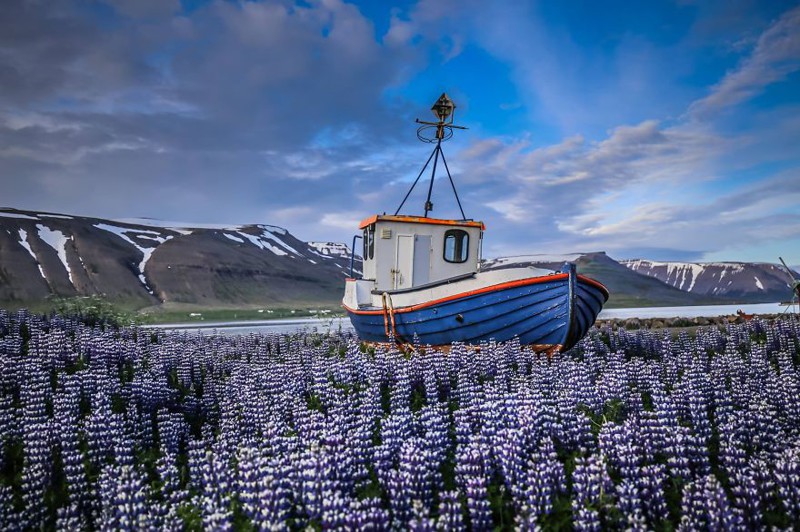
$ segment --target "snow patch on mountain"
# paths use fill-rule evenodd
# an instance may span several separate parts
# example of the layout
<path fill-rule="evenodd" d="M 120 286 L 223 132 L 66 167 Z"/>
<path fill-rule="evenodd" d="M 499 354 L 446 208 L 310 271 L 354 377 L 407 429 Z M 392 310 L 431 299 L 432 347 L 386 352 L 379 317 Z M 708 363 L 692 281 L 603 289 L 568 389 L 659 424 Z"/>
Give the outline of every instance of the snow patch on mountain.
<path fill-rule="evenodd" d="M 262 238 L 264 235 L 253 235 L 246 233 L 240 232 L 238 234 L 245 238 L 258 248 L 269 251 L 276 255 L 285 256 L 289 253 L 280 249 L 271 243 L 267 240 Z"/>
<path fill-rule="evenodd" d="M 27 250 L 36 263 L 40 272 L 41 276 L 46 280 L 46 276 L 42 267 L 36 255 L 33 251 L 28 240 L 27 232 L 23 229 L 19 229 L 20 242 L 23 247 Z"/>
<path fill-rule="evenodd" d="M 264 229 L 263 234 L 264 236 L 268 236 L 273 238 L 276 243 L 285 249 L 290 253 L 300 256 L 303 255 L 280 238 L 271 230 Z"/>
<path fill-rule="evenodd" d="M 316 242 L 312 241 L 307 243 L 314 253 L 325 258 L 332 258 L 337 257 L 350 259 L 350 247 L 343 243 L 333 242 Z"/>
<path fill-rule="evenodd" d="M 226 232 L 222 232 L 223 236 L 235 242 L 243 244 L 244 240 L 232 234 Z"/>
<path fill-rule="evenodd" d="M 19 213 L 10 212 L 4 211 L 0 211 L 0 217 L 33 220 L 39 221 L 39 218 L 26 215 Z"/>
<path fill-rule="evenodd" d="M 72 241 L 72 235 L 68 236 L 61 231 L 52 229 L 40 224 L 36 224 L 39 237 L 47 244 L 53 248 L 67 271 L 70 283 L 74 285 L 73 273 L 69 265 L 67 258 L 66 247 L 71 239 Z"/>
<path fill-rule="evenodd" d="M 276 226 L 261 224 L 220 224 L 162 220 L 146 218 L 123 218 L 112 220 L 121 224 L 146 226 L 171 230 L 185 234 L 191 234 L 192 229 L 206 229 L 224 231 L 238 232 L 250 227 L 254 227 L 277 234 L 284 235 L 288 233 L 286 229 Z"/>
<path fill-rule="evenodd" d="M 562 264 L 568 262 L 573 262 L 581 257 L 584 253 L 573 253 L 569 254 L 536 254 L 513 256 L 503 257 L 491 259 L 486 259 L 482 264 L 481 268 L 486 270 L 495 269 L 517 267 L 527 267 L 533 264 Z"/>
<path fill-rule="evenodd" d="M 138 277 L 143 286 L 147 289 L 150 294 L 155 294 L 146 281 L 145 272 L 146 265 L 153 253 L 159 245 L 174 237 L 171 235 L 163 235 L 155 231 L 147 230 L 140 230 L 99 223 L 94 226 L 98 228 L 115 234 L 132 245 L 142 253 L 143 257 L 138 266 Z M 148 247 L 140 245 L 134 238 L 145 241 L 153 245 Z"/>

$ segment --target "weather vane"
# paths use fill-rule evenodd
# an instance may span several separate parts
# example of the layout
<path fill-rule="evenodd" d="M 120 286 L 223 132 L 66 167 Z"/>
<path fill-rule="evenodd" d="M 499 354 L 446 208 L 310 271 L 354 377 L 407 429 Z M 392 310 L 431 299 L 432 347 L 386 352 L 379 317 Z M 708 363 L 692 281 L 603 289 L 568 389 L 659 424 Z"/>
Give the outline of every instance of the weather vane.
<path fill-rule="evenodd" d="M 438 118 L 438 122 L 429 122 L 416 119 L 416 123 L 423 124 L 417 131 L 417 136 L 421 141 L 431 143 L 444 141 L 450 139 L 453 135 L 453 129 L 467 129 L 466 127 L 453 124 L 456 106 L 446 93 L 442 93 L 438 100 L 434 104 L 431 109 L 434 115 Z M 426 133 L 435 127 L 435 137 L 426 136 Z"/>
<path fill-rule="evenodd" d="M 398 214 L 433 158 L 433 165 L 426 200 L 424 206 L 424 217 L 428 217 L 429 212 L 433 211 L 433 205 L 431 198 L 438 160 L 441 159 L 446 171 L 463 220 L 466 219 L 455 185 L 446 162 L 440 143 L 449 139 L 453 136 L 453 129 L 467 129 L 466 127 L 453 124 L 456 106 L 446 93 L 442 93 L 431 109 L 434 115 L 438 118 L 438 122 L 429 122 L 416 119 L 416 123 L 423 125 L 417 129 L 417 137 L 423 142 L 436 144 L 430 156 L 395 213 Z M 435 133 L 433 137 L 425 135 L 435 128 Z"/>

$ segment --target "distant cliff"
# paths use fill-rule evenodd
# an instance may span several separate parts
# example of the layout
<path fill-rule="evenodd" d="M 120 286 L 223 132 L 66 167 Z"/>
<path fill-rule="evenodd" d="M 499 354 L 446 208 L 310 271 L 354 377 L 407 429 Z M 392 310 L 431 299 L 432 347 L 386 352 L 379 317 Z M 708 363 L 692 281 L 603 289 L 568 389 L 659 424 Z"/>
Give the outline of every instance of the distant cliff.
<path fill-rule="evenodd" d="M 664 263 L 641 260 L 628 260 L 616 261 L 602 252 L 593 252 L 562 255 L 531 255 L 493 259 L 484 262 L 484 268 L 493 269 L 523 266 L 536 266 L 557 269 L 566 261 L 576 262 L 579 273 L 592 277 L 606 285 L 611 293 L 608 307 L 647 306 L 665 306 L 742 303 L 776 302 L 792 297 L 787 274 L 780 265 L 760 263 L 727 263 L 697 264 L 672 262 Z"/>
<path fill-rule="evenodd" d="M 788 275 L 785 269 L 780 264 L 732 262 L 696 263 L 674 262 L 660 262 L 636 259 L 619 262 L 637 273 L 651 277 L 680 290 L 694 294 L 737 300 L 771 302 L 789 298 L 791 294 Z"/>

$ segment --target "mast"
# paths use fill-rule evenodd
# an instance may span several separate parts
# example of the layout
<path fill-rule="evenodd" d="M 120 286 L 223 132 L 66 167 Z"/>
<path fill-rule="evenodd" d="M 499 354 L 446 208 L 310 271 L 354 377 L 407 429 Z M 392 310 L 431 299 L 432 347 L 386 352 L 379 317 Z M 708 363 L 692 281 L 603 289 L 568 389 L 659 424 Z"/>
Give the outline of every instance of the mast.
<path fill-rule="evenodd" d="M 433 159 L 433 163 L 426 200 L 424 206 L 424 217 L 428 218 L 428 213 L 434 209 L 431 199 L 438 162 L 440 156 L 447 174 L 463 220 L 467 219 L 465 215 L 452 177 L 441 147 L 442 142 L 452 138 L 454 129 L 467 129 L 466 127 L 453 124 L 456 105 L 446 93 L 442 93 L 431 109 L 438 120 L 434 122 L 423 121 L 416 118 L 416 123 L 422 124 L 417 130 L 417 138 L 423 142 L 436 144 L 431 154 L 398 208 L 394 215 L 398 214 L 428 166 Z M 435 130 L 432 136 L 430 136 L 431 130 Z"/>

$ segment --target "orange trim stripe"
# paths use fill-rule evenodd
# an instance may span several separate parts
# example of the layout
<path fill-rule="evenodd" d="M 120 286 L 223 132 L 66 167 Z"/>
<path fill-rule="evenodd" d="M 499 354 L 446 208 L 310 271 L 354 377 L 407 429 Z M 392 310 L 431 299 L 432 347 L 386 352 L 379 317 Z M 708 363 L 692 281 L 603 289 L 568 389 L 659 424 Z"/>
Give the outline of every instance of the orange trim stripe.
<path fill-rule="evenodd" d="M 549 282 L 568 278 L 569 273 L 560 273 L 560 274 L 510 281 L 473 290 L 459 293 L 454 295 L 406 307 L 395 309 L 395 314 L 401 313 L 412 312 L 424 308 L 471 296 L 494 291 L 499 291 L 511 288 Z M 377 315 L 382 314 L 383 310 L 361 310 L 353 309 L 344 304 L 342 305 L 347 311 L 361 315 Z"/>
<path fill-rule="evenodd" d="M 397 215 L 374 215 L 360 222 L 359 229 L 362 229 L 378 221 L 385 221 L 415 223 L 441 225 L 447 225 L 471 227 L 479 227 L 485 231 L 485 223 L 478 221 L 473 221 L 451 220 L 409 216 Z"/>

